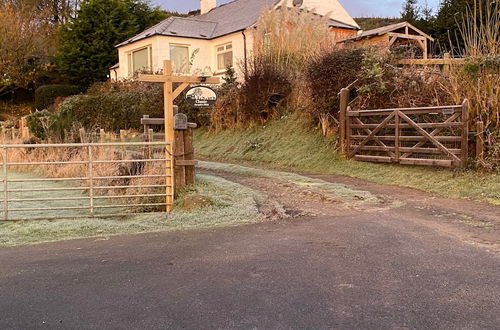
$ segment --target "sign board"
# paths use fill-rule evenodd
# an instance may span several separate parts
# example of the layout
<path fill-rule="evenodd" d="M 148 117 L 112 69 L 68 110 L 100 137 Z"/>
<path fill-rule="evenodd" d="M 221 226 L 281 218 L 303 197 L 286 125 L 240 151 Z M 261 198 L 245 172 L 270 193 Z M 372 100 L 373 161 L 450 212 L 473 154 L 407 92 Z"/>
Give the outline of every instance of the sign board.
<path fill-rule="evenodd" d="M 204 86 L 196 86 L 189 89 L 186 93 L 185 97 L 187 102 L 191 105 L 195 107 L 208 107 L 214 105 L 217 99 L 217 96 L 214 90 L 208 87 Z"/>
<path fill-rule="evenodd" d="M 174 129 L 177 130 L 187 130 L 188 128 L 188 119 L 186 115 L 182 113 L 177 113 L 174 117 Z"/>

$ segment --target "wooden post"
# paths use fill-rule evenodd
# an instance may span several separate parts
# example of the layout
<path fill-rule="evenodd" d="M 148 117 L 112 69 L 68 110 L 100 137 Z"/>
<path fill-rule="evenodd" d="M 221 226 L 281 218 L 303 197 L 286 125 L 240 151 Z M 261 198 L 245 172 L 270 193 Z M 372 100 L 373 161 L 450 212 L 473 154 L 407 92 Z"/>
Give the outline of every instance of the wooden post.
<path fill-rule="evenodd" d="M 171 212 L 175 194 L 174 181 L 174 152 L 175 136 L 174 127 L 173 90 L 173 84 L 171 80 L 164 83 L 164 98 L 165 142 L 169 143 L 166 147 L 165 159 L 167 159 L 165 165 L 167 170 L 166 173 L 166 205 L 167 203 L 166 211 Z M 172 65 L 171 61 L 164 61 L 164 67 L 163 72 L 165 76 L 171 77 L 173 73 Z"/>
<path fill-rule="evenodd" d="M 174 181 L 176 189 L 181 188 L 185 186 L 185 166 L 179 165 L 184 159 L 184 135 L 182 130 L 176 130 L 175 133 L 175 145 L 174 143 L 175 149 L 174 156 L 175 164 L 175 177 Z"/>
<path fill-rule="evenodd" d="M 199 77 L 177 76 L 173 76 L 172 61 L 164 61 L 163 70 L 163 75 L 149 75 L 141 74 L 138 81 L 158 83 L 163 83 L 164 97 L 164 114 L 165 136 L 166 147 L 165 152 L 165 164 L 166 170 L 165 172 L 166 178 L 165 182 L 166 186 L 166 199 L 165 203 L 167 204 L 166 211 L 170 212 L 172 209 L 175 191 L 174 186 L 174 146 L 175 142 L 174 121 L 174 107 L 173 100 L 177 97 L 192 83 L 220 84 L 220 78 L 216 77 L 203 78 Z M 173 92 L 173 83 L 180 83 L 180 86 Z"/>
<path fill-rule="evenodd" d="M 349 101 L 349 89 L 343 88 L 340 93 L 340 102 L 339 125 L 339 149 L 341 154 L 344 155 L 346 154 L 346 145 L 345 147 L 346 139 L 346 114 Z"/>
<path fill-rule="evenodd" d="M 346 116 L 346 132 L 347 136 L 346 141 L 347 141 L 346 154 L 348 158 L 350 158 L 349 156 L 351 147 L 351 143 L 352 129 L 350 123 L 351 123 L 351 119 L 348 115 L 351 110 L 351 107 L 349 106 L 347 107 Z"/>
<path fill-rule="evenodd" d="M 100 129 L 99 134 L 99 139 L 100 143 L 104 143 L 105 139 L 105 131 L 104 129 Z"/>
<path fill-rule="evenodd" d="M 463 126 L 461 142 L 462 156 L 462 162 L 461 166 L 464 167 L 468 166 L 467 165 L 468 157 L 468 143 L 469 121 L 469 103 L 468 99 L 465 99 L 462 104 L 462 116 Z"/>
<path fill-rule="evenodd" d="M 83 127 L 79 129 L 79 133 L 80 143 L 85 143 L 85 133 L 86 135 L 85 130 Z"/>
<path fill-rule="evenodd" d="M 477 163 L 481 163 L 484 159 L 484 124 L 482 121 L 478 121 L 477 123 L 476 144 L 476 161 Z"/>
<path fill-rule="evenodd" d="M 193 128 L 189 128 L 189 129 L 183 132 L 184 136 L 184 159 L 189 162 L 194 162 L 194 158 L 193 135 Z M 185 181 L 186 185 L 193 185 L 195 182 L 195 165 L 190 165 L 185 167 Z"/>
<path fill-rule="evenodd" d="M 398 162 L 400 161 L 400 146 L 400 123 L 401 121 L 399 111 L 396 111 L 395 120 L 395 161 Z"/>
<path fill-rule="evenodd" d="M 447 73 L 450 71 L 451 57 L 450 53 L 445 53 L 444 56 L 444 63 L 443 70 L 446 74 Z"/>
<path fill-rule="evenodd" d="M 144 134 L 143 138 L 144 142 L 149 142 L 148 140 L 149 128 L 150 128 L 149 124 L 144 123 L 146 124 L 142 125 L 144 126 Z M 143 119 L 149 119 L 149 115 L 143 115 Z"/>

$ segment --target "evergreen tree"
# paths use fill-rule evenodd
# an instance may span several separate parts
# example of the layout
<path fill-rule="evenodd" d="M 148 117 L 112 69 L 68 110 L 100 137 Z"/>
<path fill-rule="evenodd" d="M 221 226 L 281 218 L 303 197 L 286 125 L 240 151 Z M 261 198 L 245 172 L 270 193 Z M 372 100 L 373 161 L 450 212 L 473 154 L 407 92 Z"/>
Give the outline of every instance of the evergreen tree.
<path fill-rule="evenodd" d="M 60 44 L 56 57 L 56 63 L 61 73 L 67 76 L 69 80 L 82 85 L 87 86 L 97 81 L 102 81 L 106 79 L 109 72 L 109 68 L 118 61 L 115 45 L 137 34 L 165 18 L 167 14 L 156 8 L 152 8 L 143 0 L 89 0 L 82 3 L 75 18 L 60 28 Z"/>
<path fill-rule="evenodd" d="M 468 7 L 473 8 L 474 4 L 474 0 L 442 0 L 434 25 L 433 33 L 443 50 L 450 50 L 450 48 L 459 49 L 463 48 L 463 42 L 458 27 L 461 23 Z"/>
<path fill-rule="evenodd" d="M 419 10 L 417 6 L 417 0 L 406 0 L 404 4 L 403 5 L 403 9 L 401 13 L 401 16 L 402 20 L 414 25 L 415 25 L 418 20 L 420 15 Z"/>

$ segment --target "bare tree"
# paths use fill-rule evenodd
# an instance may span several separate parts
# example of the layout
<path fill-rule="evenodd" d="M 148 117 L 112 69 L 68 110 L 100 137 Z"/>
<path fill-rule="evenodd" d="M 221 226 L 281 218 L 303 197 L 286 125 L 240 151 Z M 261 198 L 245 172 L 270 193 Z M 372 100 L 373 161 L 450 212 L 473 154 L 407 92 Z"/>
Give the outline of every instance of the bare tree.
<path fill-rule="evenodd" d="M 53 33 L 54 25 L 46 21 L 47 13 L 43 10 L 31 10 L 25 6 L 17 6 L 4 2 L 0 7 L 0 93 L 13 87 L 27 87 L 34 83 L 41 72 L 48 64 L 48 59 L 54 52 L 54 43 Z"/>

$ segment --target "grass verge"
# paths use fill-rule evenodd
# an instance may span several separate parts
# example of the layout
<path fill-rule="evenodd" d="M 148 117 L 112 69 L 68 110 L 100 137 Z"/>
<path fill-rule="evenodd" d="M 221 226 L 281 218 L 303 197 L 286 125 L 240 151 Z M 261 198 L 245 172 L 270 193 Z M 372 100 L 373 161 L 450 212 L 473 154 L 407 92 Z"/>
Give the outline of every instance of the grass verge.
<path fill-rule="evenodd" d="M 182 192 L 176 203 L 176 211 L 171 214 L 158 213 L 133 216 L 122 219 L 87 219 L 44 221 L 25 221 L 0 223 L 0 246 L 15 246 L 82 238 L 97 237 L 106 237 L 116 235 L 166 231 L 224 226 L 255 222 L 260 220 L 259 213 L 256 200 L 263 198 L 259 193 L 243 186 L 214 176 L 199 175 L 197 184 L 194 188 Z M 182 210 L 183 201 L 191 195 L 201 195 L 209 197 L 212 205 L 192 211 Z"/>
<path fill-rule="evenodd" d="M 258 126 L 243 130 L 235 130 L 210 133 L 202 129 L 195 131 L 195 149 L 198 156 L 214 160 L 234 162 L 244 161 L 279 169 L 288 169 L 318 173 L 348 176 L 367 180 L 375 183 L 395 185 L 415 188 L 431 192 L 440 196 L 454 198 L 466 198 L 489 202 L 500 206 L 500 175 L 479 173 L 472 170 L 409 166 L 393 164 L 389 165 L 385 164 L 366 163 L 340 159 L 335 150 L 335 141 L 331 138 L 324 138 L 318 130 L 311 129 L 297 117 L 290 117 L 271 121 L 264 126 Z"/>

